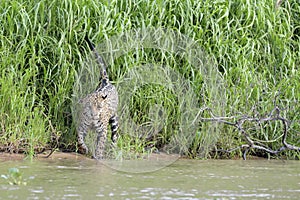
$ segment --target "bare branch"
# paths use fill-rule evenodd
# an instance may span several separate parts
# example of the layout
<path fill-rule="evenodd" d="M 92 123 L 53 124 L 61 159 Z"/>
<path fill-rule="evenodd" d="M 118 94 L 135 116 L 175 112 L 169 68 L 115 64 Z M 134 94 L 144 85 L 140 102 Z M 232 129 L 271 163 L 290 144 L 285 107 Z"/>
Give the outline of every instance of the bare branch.
<path fill-rule="evenodd" d="M 243 159 L 246 160 L 246 155 L 250 149 L 259 149 L 271 154 L 277 154 L 284 151 L 289 150 L 293 150 L 300 151 L 300 147 L 290 144 L 286 141 L 288 133 L 289 125 L 289 121 L 285 118 L 281 116 L 281 111 L 277 105 L 276 107 L 276 100 L 274 100 L 274 109 L 265 117 L 254 117 L 244 116 L 239 118 L 237 117 L 221 117 L 214 115 L 211 109 L 209 108 L 202 109 L 200 112 L 208 111 L 211 117 L 209 118 L 204 118 L 200 117 L 201 122 L 209 122 L 213 121 L 214 122 L 223 123 L 227 125 L 235 127 L 244 137 L 247 143 L 242 145 L 238 147 L 227 150 L 218 149 L 216 151 L 229 153 L 240 149 L 244 149 L 243 152 Z M 282 145 L 279 149 L 275 150 L 269 148 L 264 145 L 260 142 L 253 141 L 250 136 L 244 128 L 244 122 L 255 122 L 259 124 L 262 122 L 269 122 L 271 121 L 280 121 L 283 126 L 282 135 L 282 139 L 281 141 Z M 233 122 L 227 120 L 234 120 Z M 200 116 L 199 112 L 197 116 Z M 264 142 L 269 142 L 267 141 L 261 141 Z"/>

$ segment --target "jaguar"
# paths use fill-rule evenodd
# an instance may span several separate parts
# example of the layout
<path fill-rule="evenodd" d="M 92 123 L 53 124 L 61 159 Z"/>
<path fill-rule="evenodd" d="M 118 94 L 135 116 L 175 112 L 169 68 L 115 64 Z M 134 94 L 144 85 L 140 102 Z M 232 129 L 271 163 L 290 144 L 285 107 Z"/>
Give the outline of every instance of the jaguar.
<path fill-rule="evenodd" d="M 118 136 L 117 132 L 118 130 L 118 118 L 117 114 L 118 100 L 118 93 L 114 85 L 110 81 L 106 70 L 107 67 L 104 61 L 97 51 L 93 43 L 89 39 L 88 37 L 84 37 L 90 49 L 93 53 L 95 57 L 97 65 L 100 67 L 100 76 L 99 83 L 95 90 L 79 100 L 80 109 L 79 118 L 79 123 L 77 128 L 78 144 L 78 151 L 83 154 L 91 153 L 96 160 L 104 159 L 105 155 L 105 148 L 107 141 L 108 130 L 109 124 L 111 128 L 111 139 L 113 144 L 115 144 L 117 140 Z M 96 135 L 95 148 L 95 152 L 91 152 L 85 142 L 85 139 L 89 131 L 95 131 Z"/>

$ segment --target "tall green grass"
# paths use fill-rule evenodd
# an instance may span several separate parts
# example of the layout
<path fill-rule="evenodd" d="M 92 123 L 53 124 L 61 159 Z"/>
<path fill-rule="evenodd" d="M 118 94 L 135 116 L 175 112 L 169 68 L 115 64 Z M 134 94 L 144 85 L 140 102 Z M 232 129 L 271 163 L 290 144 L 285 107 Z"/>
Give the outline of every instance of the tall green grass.
<path fill-rule="evenodd" d="M 234 2 L 222 0 L 201 1 L 185 0 L 150 1 L 118 0 L 109 1 L 93 0 L 56 0 L 52 1 L 40 0 L 30 1 L 20 0 L 0 1 L 0 97 L 0 144 L 3 151 L 24 152 L 30 155 L 46 147 L 55 146 L 56 139 L 59 139 L 59 147 L 63 150 L 76 151 L 75 129 L 71 114 L 73 87 L 78 70 L 86 63 L 86 58 L 91 55 L 83 40 L 87 33 L 95 43 L 104 42 L 113 36 L 132 29 L 160 27 L 177 31 L 193 39 L 217 64 L 219 71 L 224 78 L 226 86 L 226 105 L 223 111 L 224 116 L 240 116 L 245 115 L 254 116 L 268 114 L 274 107 L 274 99 L 277 94 L 276 105 L 283 109 L 283 114 L 290 122 L 288 141 L 296 145 L 300 145 L 299 135 L 300 63 L 300 5 L 297 0 L 285 1 L 277 10 L 273 1 L 264 0 L 258 1 L 243 0 Z M 158 148 L 168 141 L 169 136 L 176 133 L 176 123 L 181 114 L 176 111 L 176 97 L 164 88 L 152 87 L 141 88 L 129 102 L 132 114 L 136 116 L 139 124 L 147 122 L 148 107 L 156 101 L 148 96 L 159 95 L 159 101 L 170 102 L 167 108 L 168 117 L 162 132 L 155 142 L 133 138 L 125 133 L 121 136 L 119 144 L 124 151 L 143 151 L 146 145 L 153 147 L 152 142 Z M 122 56 L 111 64 L 108 69 L 111 79 L 116 83 L 122 79 L 128 70 L 141 63 L 150 62 L 163 63 L 178 71 L 187 79 L 199 98 L 199 107 L 210 104 L 210 90 L 204 90 L 203 78 L 200 72 L 195 70 L 185 59 L 154 50 L 140 50 Z M 207 125 L 201 122 L 189 149 L 184 152 L 191 157 L 213 156 L 214 148 L 229 149 L 244 143 L 243 137 L 233 128 L 223 125 L 217 138 L 206 131 Z M 275 150 L 280 145 L 281 127 L 276 123 L 269 123 L 265 129 L 258 129 L 250 133 L 252 138 L 271 141 L 265 144 Z M 299 152 L 287 152 L 281 154 L 290 158 L 299 158 Z M 206 154 L 200 144 L 208 144 Z M 229 156 L 240 155 L 239 150 Z M 259 155 L 266 156 L 263 152 Z"/>

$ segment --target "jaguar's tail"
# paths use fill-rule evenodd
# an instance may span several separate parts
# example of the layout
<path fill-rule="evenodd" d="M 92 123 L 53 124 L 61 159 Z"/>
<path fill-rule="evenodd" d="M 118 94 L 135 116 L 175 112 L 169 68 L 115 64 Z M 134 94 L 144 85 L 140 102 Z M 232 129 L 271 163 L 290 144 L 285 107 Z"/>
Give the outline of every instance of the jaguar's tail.
<path fill-rule="evenodd" d="M 102 81 L 104 80 L 108 80 L 108 77 L 106 69 L 107 67 L 104 61 L 101 56 L 100 56 L 95 48 L 94 44 L 89 40 L 88 36 L 85 36 L 85 39 L 89 47 L 93 52 L 97 61 L 98 65 L 101 66 L 102 70 L 101 75 Z"/>

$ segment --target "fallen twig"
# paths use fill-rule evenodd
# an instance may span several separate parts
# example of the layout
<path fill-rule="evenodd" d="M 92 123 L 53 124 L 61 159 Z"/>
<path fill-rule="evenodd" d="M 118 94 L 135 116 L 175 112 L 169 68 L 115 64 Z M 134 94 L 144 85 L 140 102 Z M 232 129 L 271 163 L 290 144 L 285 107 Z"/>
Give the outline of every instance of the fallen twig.
<path fill-rule="evenodd" d="M 239 119 L 235 120 L 235 122 L 227 121 L 228 119 L 232 119 L 232 117 L 220 117 L 216 116 L 213 114 L 211 109 L 207 108 L 201 111 L 207 110 L 212 117 L 208 118 L 204 118 L 200 117 L 200 120 L 203 122 L 213 121 L 216 122 L 223 123 L 227 125 L 235 127 L 244 137 L 247 143 L 242 145 L 238 147 L 227 150 L 223 150 L 219 149 L 217 151 L 229 153 L 240 149 L 244 149 L 243 152 L 243 159 L 246 160 L 246 156 L 249 150 L 252 149 L 257 149 L 262 150 L 268 153 L 275 154 L 277 154 L 283 151 L 288 150 L 293 150 L 300 151 L 300 147 L 290 144 L 286 141 L 288 133 L 288 130 L 289 124 L 288 120 L 281 116 L 281 111 L 275 104 L 275 107 L 270 113 L 268 116 L 259 118 L 260 117 L 254 117 L 244 116 Z M 259 142 L 253 141 L 247 132 L 244 128 L 244 123 L 248 121 L 249 122 L 257 122 L 257 123 L 273 121 L 279 121 L 282 123 L 283 127 L 282 139 L 281 141 L 282 145 L 279 149 L 275 150 L 272 149 L 265 146 Z M 269 141 L 264 141 L 267 142 Z"/>

